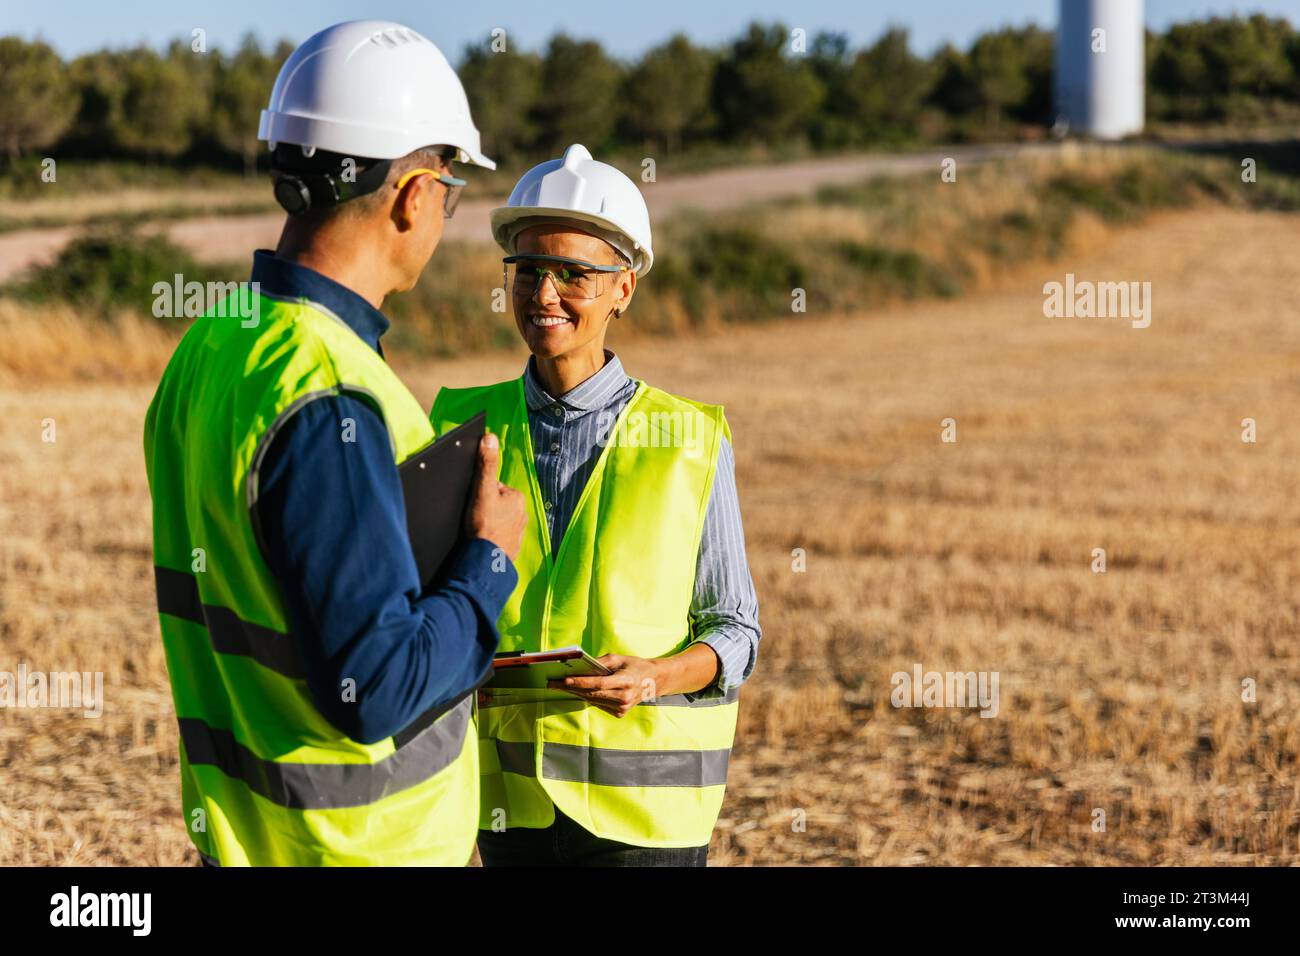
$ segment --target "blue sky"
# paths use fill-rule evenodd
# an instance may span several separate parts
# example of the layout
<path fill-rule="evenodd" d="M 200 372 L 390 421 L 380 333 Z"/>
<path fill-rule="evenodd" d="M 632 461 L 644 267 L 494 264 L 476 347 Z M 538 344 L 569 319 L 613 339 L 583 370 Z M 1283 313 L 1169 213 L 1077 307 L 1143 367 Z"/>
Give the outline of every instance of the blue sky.
<path fill-rule="evenodd" d="M 426 0 L 317 0 L 311 3 L 229 0 L 217 3 L 190 3 L 160 0 L 61 0 L 39 3 L 28 0 L 6 0 L 0 6 L 0 33 L 44 39 L 66 57 L 106 46 L 127 46 L 142 42 L 158 46 L 199 26 L 206 30 L 210 46 L 231 48 L 250 29 L 266 40 L 286 37 L 297 42 L 334 21 L 372 17 L 392 19 L 411 25 L 438 43 L 455 63 L 466 43 L 484 41 L 493 27 L 504 27 L 521 48 L 537 48 L 557 30 L 599 39 L 612 53 L 629 58 L 680 30 L 702 44 L 716 44 L 734 37 L 750 19 L 778 20 L 807 29 L 809 36 L 823 28 L 847 33 L 855 46 L 866 44 L 891 23 L 911 29 L 914 48 L 926 53 L 947 40 L 963 46 L 982 31 L 1003 25 L 1054 24 L 1057 0 L 799 0 L 641 0 L 637 2 L 485 0 L 435 4 Z M 1147 23 L 1156 30 L 1179 20 L 1261 11 L 1300 24 L 1300 0 L 1146 0 Z"/>

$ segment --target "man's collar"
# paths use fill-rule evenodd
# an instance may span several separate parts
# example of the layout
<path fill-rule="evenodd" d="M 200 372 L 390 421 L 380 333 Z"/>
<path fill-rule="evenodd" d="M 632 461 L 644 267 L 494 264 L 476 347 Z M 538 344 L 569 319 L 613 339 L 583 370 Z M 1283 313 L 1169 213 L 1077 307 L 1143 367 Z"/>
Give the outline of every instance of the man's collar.
<path fill-rule="evenodd" d="M 541 383 L 536 370 L 536 358 L 530 355 L 524 375 L 524 382 L 526 405 L 529 410 L 536 410 L 558 403 L 575 410 L 588 411 L 605 407 L 615 394 L 627 384 L 629 378 L 616 354 L 606 348 L 605 353 L 606 363 L 599 371 L 563 395 L 557 398 L 550 395 Z"/>
<path fill-rule="evenodd" d="M 281 297 L 309 300 L 327 309 L 343 321 L 367 344 L 382 355 L 380 339 L 389 327 L 389 320 L 360 295 L 347 287 L 304 265 L 275 256 L 271 250 L 257 250 L 254 255 L 251 280 L 259 283 L 264 291 Z"/>

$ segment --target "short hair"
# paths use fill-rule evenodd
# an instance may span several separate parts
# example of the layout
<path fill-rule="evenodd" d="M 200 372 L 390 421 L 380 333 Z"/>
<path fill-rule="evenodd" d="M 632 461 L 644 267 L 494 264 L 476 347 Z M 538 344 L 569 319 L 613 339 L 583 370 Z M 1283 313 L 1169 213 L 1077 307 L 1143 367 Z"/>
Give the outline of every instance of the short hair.
<path fill-rule="evenodd" d="M 441 145 L 433 145 L 419 148 L 391 161 L 389 171 L 383 183 L 377 189 L 327 208 L 310 210 L 300 215 L 314 218 L 318 224 L 344 217 L 361 218 L 372 213 L 391 200 L 389 190 L 406 172 L 417 168 L 450 169 L 450 165 L 459 153 L 455 147 Z"/>

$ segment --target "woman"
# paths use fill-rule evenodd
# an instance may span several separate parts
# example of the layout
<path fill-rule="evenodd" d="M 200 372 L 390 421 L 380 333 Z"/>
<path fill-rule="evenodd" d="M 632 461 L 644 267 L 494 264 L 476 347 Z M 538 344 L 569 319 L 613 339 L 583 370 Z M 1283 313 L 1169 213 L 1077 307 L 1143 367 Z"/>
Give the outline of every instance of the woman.
<path fill-rule="evenodd" d="M 488 428 L 501 438 L 501 481 L 525 493 L 531 518 L 516 565 L 521 579 L 498 622 L 502 651 L 533 651 L 579 645 L 613 671 L 609 676 L 565 679 L 571 700 L 481 707 L 479 717 L 482 793 L 479 848 L 484 864 L 705 865 L 709 838 L 721 806 L 741 684 L 753 670 L 760 634 L 753 586 L 745 559 L 729 430 L 721 408 L 676 397 L 628 377 L 616 355 L 603 347 L 609 322 L 623 315 L 653 261 L 648 211 L 638 188 L 624 175 L 575 144 L 563 156 L 528 171 L 492 218 L 493 235 L 504 250 L 516 324 L 532 355 L 522 377 L 494 385 L 441 391 L 430 418 L 440 434 L 485 410 Z"/>

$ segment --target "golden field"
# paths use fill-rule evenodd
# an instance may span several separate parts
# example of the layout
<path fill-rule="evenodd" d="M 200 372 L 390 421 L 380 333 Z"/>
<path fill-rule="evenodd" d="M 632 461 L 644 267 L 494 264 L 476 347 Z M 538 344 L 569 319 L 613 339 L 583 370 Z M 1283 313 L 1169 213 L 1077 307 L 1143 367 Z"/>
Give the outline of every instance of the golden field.
<path fill-rule="evenodd" d="M 734 431 L 742 505 L 765 634 L 757 671 L 744 692 L 728 795 L 710 854 L 712 864 L 1277 864 L 1300 860 L 1300 425 L 1300 273 L 1293 216 L 1203 209 L 1159 215 L 1140 229 L 1093 235 L 1077 255 L 996 275 L 981 292 L 962 299 L 891 306 L 860 315 L 810 315 L 674 338 L 631 337 L 613 342 L 632 374 L 693 398 L 725 404 Z M 179 816 L 175 724 L 155 616 L 140 424 L 170 340 L 149 324 L 89 327 L 56 310 L 36 316 L 0 306 L 0 348 L 10 352 L 0 395 L 0 669 L 104 671 L 107 702 L 99 720 L 50 711 L 0 711 L 0 863 L 190 864 L 194 860 Z M 1155 316 L 1146 330 L 1115 319 L 1044 319 L 1042 285 L 1069 272 L 1082 279 L 1152 282 Z M 893 709 L 890 675 L 920 664 L 928 671 L 998 671 L 1002 694 L 997 718 L 956 710 Z M 524 359 L 519 349 L 453 360 L 394 360 L 423 403 L 439 388 L 517 375 Z M 76 355 L 77 378 L 44 367 L 62 348 Z M 1108 571 L 1092 573 L 1093 548 L 1106 549 Z M 940 442 L 943 419 L 956 420 L 957 442 Z M 1258 442 L 1240 440 L 1246 417 L 1257 421 Z M 1242 680 L 1255 681 L 1257 702 L 1242 702 Z M 56 421 L 57 441 L 41 441 L 46 418 Z M 1094 809 L 1105 811 L 1106 831 L 1093 831 Z"/>

